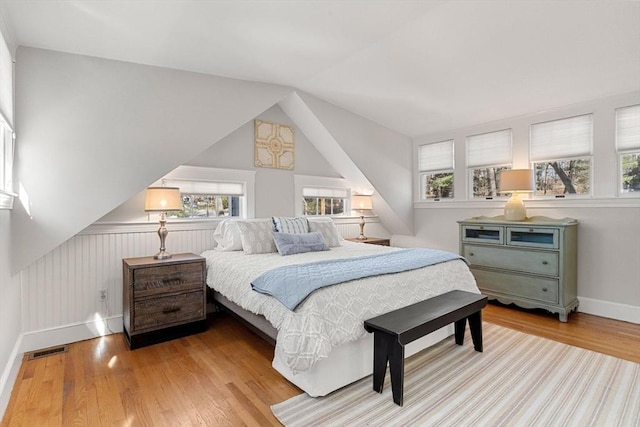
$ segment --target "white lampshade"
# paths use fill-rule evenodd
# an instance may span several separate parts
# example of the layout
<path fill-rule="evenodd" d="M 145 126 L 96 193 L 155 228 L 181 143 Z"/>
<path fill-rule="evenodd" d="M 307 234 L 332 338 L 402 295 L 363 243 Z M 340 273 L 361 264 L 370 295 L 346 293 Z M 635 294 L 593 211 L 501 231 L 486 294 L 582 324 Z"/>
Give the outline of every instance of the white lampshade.
<path fill-rule="evenodd" d="M 159 212 L 177 210 L 182 210 L 182 199 L 180 193 L 180 189 L 176 187 L 150 187 L 146 189 L 145 207 L 145 211 L 150 212 Z"/>
<path fill-rule="evenodd" d="M 352 209 L 357 210 L 372 210 L 372 199 L 370 195 L 353 195 L 352 198 Z"/>
<path fill-rule="evenodd" d="M 534 174 L 532 169 L 508 169 L 502 171 L 499 176 L 499 186 L 500 192 L 506 193 L 515 192 L 533 192 L 535 188 Z"/>

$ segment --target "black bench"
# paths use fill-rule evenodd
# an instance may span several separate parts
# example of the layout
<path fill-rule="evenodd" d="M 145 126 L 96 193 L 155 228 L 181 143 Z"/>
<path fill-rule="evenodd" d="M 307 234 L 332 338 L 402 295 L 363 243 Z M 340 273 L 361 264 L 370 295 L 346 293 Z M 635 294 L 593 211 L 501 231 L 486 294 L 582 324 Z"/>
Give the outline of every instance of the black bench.
<path fill-rule="evenodd" d="M 365 321 L 364 326 L 368 333 L 374 332 L 373 390 L 382 394 L 387 362 L 389 362 L 393 399 L 396 404 L 403 406 L 404 360 L 404 346 L 409 343 L 449 324 L 455 322 L 455 342 L 459 345 L 463 344 L 466 322 L 469 318 L 470 330 L 475 350 L 479 352 L 483 352 L 481 310 L 487 305 L 487 297 L 482 295 L 463 291 L 455 290 L 387 313 Z"/>

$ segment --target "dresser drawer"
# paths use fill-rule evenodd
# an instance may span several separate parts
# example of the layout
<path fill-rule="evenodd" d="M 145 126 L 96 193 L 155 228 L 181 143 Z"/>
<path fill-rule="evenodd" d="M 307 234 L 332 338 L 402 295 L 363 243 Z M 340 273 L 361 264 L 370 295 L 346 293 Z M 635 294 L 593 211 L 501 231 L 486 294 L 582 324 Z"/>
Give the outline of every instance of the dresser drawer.
<path fill-rule="evenodd" d="M 133 330 L 136 332 L 147 329 L 163 328 L 175 324 L 179 324 L 204 319 L 204 298 L 203 291 L 180 294 L 142 300 L 134 302 Z"/>
<path fill-rule="evenodd" d="M 133 285 L 134 299 L 153 296 L 170 292 L 183 292 L 193 290 L 199 290 L 203 289 L 204 275 L 203 263 L 199 262 L 156 266 L 137 269 L 133 272 Z"/>
<path fill-rule="evenodd" d="M 467 242 L 476 242 L 500 245 L 504 244 L 504 227 L 499 226 L 481 225 L 464 225 L 462 228 L 462 241 Z"/>
<path fill-rule="evenodd" d="M 553 303 L 558 303 L 558 295 L 559 283 L 557 279 L 551 279 L 522 275 L 518 275 L 500 272 L 471 268 L 472 272 L 477 282 L 479 288 L 490 293 L 503 294 L 506 296 L 513 296 Z"/>
<path fill-rule="evenodd" d="M 492 247 L 476 245 L 465 245 L 463 248 L 463 256 L 469 261 L 471 265 L 491 267 L 512 270 L 516 269 L 521 272 L 540 274 L 551 276 L 558 276 L 559 272 L 558 252 L 550 252 L 526 250 L 518 250 L 501 247 Z"/>

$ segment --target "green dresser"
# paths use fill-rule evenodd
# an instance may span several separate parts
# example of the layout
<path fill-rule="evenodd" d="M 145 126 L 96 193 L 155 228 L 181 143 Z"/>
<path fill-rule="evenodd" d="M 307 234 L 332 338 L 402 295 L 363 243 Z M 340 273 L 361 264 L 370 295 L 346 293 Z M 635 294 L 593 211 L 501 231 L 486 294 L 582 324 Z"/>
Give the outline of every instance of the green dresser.
<path fill-rule="evenodd" d="M 468 260 L 473 274 L 482 293 L 505 304 L 513 303 L 524 308 L 542 308 L 554 313 L 559 313 L 560 321 L 567 322 L 569 313 L 578 307 L 577 290 L 577 234 L 578 222 L 572 218 L 556 219 L 544 217 L 534 217 L 519 221 L 506 221 L 502 215 L 497 217 L 475 217 L 458 222 L 460 227 L 460 254 Z"/>

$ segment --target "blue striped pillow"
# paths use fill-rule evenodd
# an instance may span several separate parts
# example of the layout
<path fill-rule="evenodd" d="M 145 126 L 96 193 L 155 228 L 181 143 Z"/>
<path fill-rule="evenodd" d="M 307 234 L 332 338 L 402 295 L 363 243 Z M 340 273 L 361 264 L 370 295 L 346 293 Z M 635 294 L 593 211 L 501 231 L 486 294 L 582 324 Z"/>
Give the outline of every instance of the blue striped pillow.
<path fill-rule="evenodd" d="M 309 226 L 308 221 L 306 217 L 289 218 L 285 217 L 272 217 L 273 224 L 276 231 L 279 232 L 293 234 L 304 234 L 309 232 Z"/>

